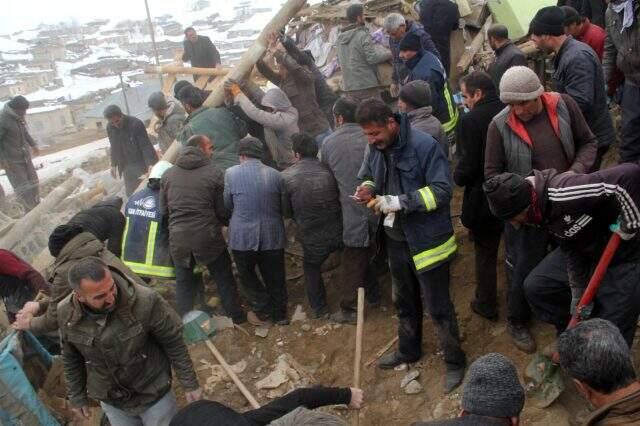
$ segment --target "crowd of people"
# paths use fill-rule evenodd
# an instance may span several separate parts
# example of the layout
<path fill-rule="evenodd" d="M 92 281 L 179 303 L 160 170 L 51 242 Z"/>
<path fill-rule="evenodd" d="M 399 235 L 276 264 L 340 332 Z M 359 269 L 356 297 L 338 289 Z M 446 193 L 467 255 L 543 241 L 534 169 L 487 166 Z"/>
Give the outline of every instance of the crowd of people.
<path fill-rule="evenodd" d="M 630 354 L 640 309 L 640 143 L 638 133 L 640 3 L 635 0 L 611 0 L 606 10 L 587 0 L 540 9 L 531 22 L 529 36 L 539 49 L 554 56 L 549 92 L 502 25 L 491 26 L 487 36 L 496 57 L 487 72 L 475 70 L 459 80 L 465 112 L 455 104 L 449 80 L 449 38 L 459 19 L 456 5 L 448 0 L 422 0 L 419 24 L 393 12 L 383 21 L 390 45 L 376 43 L 367 27 L 362 4 L 349 5 L 336 45 L 343 76 L 341 97 L 334 95 L 310 55 L 283 33 L 270 34 L 266 53 L 256 67 L 274 86 L 265 91 L 248 79 L 226 81 L 224 106 L 204 106 L 209 93 L 184 80 L 175 84 L 173 97 L 157 92 L 147 100 L 157 119 L 154 130 L 163 153 L 176 139 L 180 149 L 174 164 L 159 160 L 143 123 L 113 105 L 106 108 L 113 176 L 123 176 L 128 200 L 110 199 L 78 214 L 52 231 L 48 248 L 55 259 L 45 282 L 40 275 L 10 252 L 0 251 L 0 273 L 18 288 L 23 282 L 26 290 L 12 299 L 10 311 L 15 328 L 40 334 L 59 331 L 71 403 L 77 415 L 86 415 L 90 398 L 99 402 L 112 424 L 199 425 L 218 417 L 225 424 L 344 424 L 340 418 L 311 409 L 330 404 L 363 405 L 362 389 L 303 388 L 259 409 L 241 414 L 217 402 L 205 401 L 182 337 L 180 318 L 203 302 L 203 269 L 215 281 L 223 312 L 237 324 L 287 326 L 289 319 L 284 248 L 291 229 L 302 248 L 304 284 L 312 318 L 355 325 L 357 288 L 364 287 L 370 308 L 381 305 L 380 269 L 389 268 L 398 323 L 398 347 L 378 360 L 378 368 L 391 369 L 423 357 L 423 316 L 429 313 L 445 363 L 444 393 L 455 391 L 466 376 L 460 418 L 426 424 L 518 425 L 525 394 L 512 361 L 497 352 L 479 357 L 468 369 L 450 289 L 450 268 L 458 250 L 450 208 L 455 184 L 464 188 L 461 220 L 474 244 L 476 292 L 470 308 L 481 320 L 498 321 L 497 261 L 500 242 L 505 244 L 507 330 L 516 348 L 530 354 L 538 348 L 529 327 L 533 318 L 556 326 L 560 365 L 574 381 L 577 389 L 596 409 L 586 424 L 635 424 L 640 422 L 640 391 Z M 0 154 L 16 190 L 33 181 L 30 154 L 38 150 L 23 124 L 28 101 L 17 96 L 6 105 L 0 123 Z M 622 239 L 590 309 L 592 318 L 567 331 L 567 325 L 611 234 Z M 195 66 L 214 67 L 220 63 L 206 40 L 191 28 L 186 33 L 184 58 Z M 341 252 L 339 306 L 330 308 L 321 269 L 331 254 Z M 620 164 L 601 170 L 602 160 L 617 139 L 608 105 L 621 99 Z M 142 280 L 155 277 L 176 280 L 176 311 Z M 377 65 L 390 60 L 394 67 L 390 95 L 397 99 L 397 112 L 383 100 Z M 172 367 L 190 404 L 178 411 L 171 385 Z M 37 202 L 37 191 L 15 191 L 28 206 Z"/>

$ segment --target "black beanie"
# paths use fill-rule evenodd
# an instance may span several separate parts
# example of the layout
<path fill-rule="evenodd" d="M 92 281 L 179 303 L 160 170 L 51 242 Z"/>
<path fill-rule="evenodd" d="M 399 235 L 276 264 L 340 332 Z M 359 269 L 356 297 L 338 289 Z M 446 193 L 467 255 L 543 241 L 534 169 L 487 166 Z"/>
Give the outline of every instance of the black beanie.
<path fill-rule="evenodd" d="M 19 95 L 14 97 L 8 102 L 8 106 L 15 110 L 16 109 L 21 110 L 25 110 L 29 108 L 30 104 L 29 101 L 23 96 Z"/>
<path fill-rule="evenodd" d="M 487 180 L 483 185 L 483 189 L 486 195 L 490 209 L 494 216 L 504 220 L 509 220 L 523 211 L 531 205 L 531 197 L 532 185 L 523 177 L 519 175 L 511 173 L 503 173 Z"/>
<path fill-rule="evenodd" d="M 181 90 L 185 87 L 192 86 L 192 85 L 189 81 L 185 80 L 181 80 L 177 82 L 176 82 L 174 86 L 174 96 L 177 100 L 178 99 L 178 95 Z"/>
<path fill-rule="evenodd" d="M 82 226 L 75 224 L 64 224 L 66 225 L 61 225 L 55 228 L 49 237 L 48 246 L 50 253 L 53 257 L 57 257 L 66 244 L 70 241 L 76 236 L 83 232 Z"/>
<path fill-rule="evenodd" d="M 532 20 L 530 26 L 529 33 L 538 36 L 546 35 L 555 36 L 560 36 L 565 34 L 564 27 L 565 14 L 561 8 L 557 6 L 551 6 L 540 9 Z"/>
<path fill-rule="evenodd" d="M 402 86 L 399 95 L 399 99 L 415 108 L 419 108 L 433 105 L 432 104 L 432 100 L 430 86 L 426 81 L 418 80 L 414 80 Z"/>
<path fill-rule="evenodd" d="M 258 139 L 254 137 L 248 136 L 239 141 L 237 145 L 237 149 L 238 155 L 242 155 L 253 158 L 261 159 L 264 153 L 263 148 L 262 142 Z"/>
<path fill-rule="evenodd" d="M 236 412 L 232 409 L 224 405 L 214 401 L 205 400 L 201 400 L 192 403 L 179 410 L 170 422 L 170 426 L 206 426 L 214 424 L 228 426 L 249 426 L 249 422 L 240 414 Z"/>
<path fill-rule="evenodd" d="M 407 33 L 400 42 L 399 47 L 399 51 L 411 51 L 420 52 L 422 49 L 422 45 L 420 37 L 414 33 Z"/>

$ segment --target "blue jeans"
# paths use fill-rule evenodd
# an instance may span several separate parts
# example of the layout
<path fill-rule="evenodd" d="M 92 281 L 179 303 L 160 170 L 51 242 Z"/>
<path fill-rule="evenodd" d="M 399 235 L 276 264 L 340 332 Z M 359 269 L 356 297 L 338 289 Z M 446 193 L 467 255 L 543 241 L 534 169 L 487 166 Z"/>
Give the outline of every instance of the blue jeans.
<path fill-rule="evenodd" d="M 178 411 L 177 403 L 173 391 L 170 391 L 159 400 L 155 404 L 148 408 L 142 413 L 138 415 L 133 415 L 103 402 L 100 402 L 101 407 L 108 418 L 111 425 L 124 426 L 168 426 L 171 420 Z"/>

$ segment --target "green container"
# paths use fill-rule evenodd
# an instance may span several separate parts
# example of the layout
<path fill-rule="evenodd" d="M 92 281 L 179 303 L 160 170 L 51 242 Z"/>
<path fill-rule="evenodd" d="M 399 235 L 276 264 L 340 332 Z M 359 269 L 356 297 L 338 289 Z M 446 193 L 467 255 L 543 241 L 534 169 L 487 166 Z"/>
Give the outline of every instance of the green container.
<path fill-rule="evenodd" d="M 499 23 L 505 25 L 509 30 L 509 35 L 512 40 L 518 39 L 524 36 L 528 33 L 530 22 L 540 8 L 551 6 L 556 6 L 557 0 L 488 0 L 489 7 L 494 17 L 494 23 Z"/>

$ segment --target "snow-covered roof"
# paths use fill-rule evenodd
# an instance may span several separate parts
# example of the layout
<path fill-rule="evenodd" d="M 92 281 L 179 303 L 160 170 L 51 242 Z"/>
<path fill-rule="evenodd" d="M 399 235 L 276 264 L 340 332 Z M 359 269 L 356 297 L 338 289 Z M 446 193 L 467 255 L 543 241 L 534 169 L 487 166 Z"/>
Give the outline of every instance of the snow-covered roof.
<path fill-rule="evenodd" d="M 11 39 L 3 38 L 5 37 L 0 37 L 0 52 L 4 53 L 8 53 L 25 52 L 29 49 L 29 46 Z"/>
<path fill-rule="evenodd" d="M 35 107 L 27 109 L 27 114 L 30 115 L 58 110 L 68 108 L 68 106 L 66 105 L 51 105 L 49 106 Z"/>

